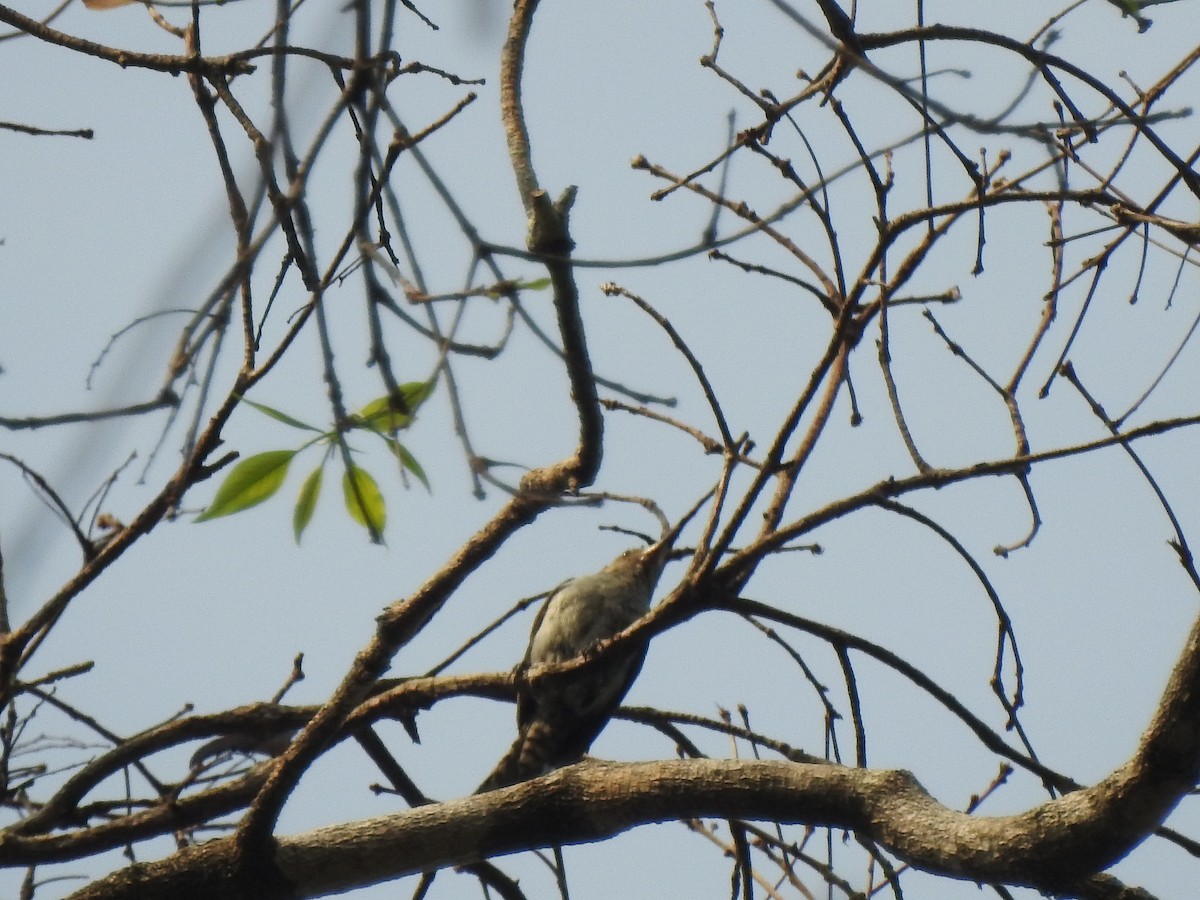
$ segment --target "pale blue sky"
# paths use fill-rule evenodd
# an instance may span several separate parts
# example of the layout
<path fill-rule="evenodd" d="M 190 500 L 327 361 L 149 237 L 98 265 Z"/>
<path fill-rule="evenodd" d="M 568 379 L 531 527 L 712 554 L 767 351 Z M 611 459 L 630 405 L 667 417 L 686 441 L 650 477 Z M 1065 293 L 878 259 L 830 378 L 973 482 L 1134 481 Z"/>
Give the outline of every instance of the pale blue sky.
<path fill-rule="evenodd" d="M 194 307 L 214 285 L 231 239 L 210 145 L 184 79 L 126 69 L 23 39 L 0 42 L 0 119 L 49 128 L 95 128 L 95 141 L 0 133 L 0 416 L 45 414 L 147 400 L 156 393 L 181 317 L 161 317 L 119 341 L 87 391 L 89 367 L 113 332 L 153 311 Z M 191 703 L 202 713 L 269 698 L 303 650 L 307 677 L 288 699 L 319 703 L 339 681 L 383 606 L 412 590 L 501 504 L 499 493 L 475 501 L 444 395 L 435 395 L 406 439 L 434 486 L 406 491 L 383 457 L 369 457 L 390 502 L 386 549 L 370 545 L 337 507 L 333 479 L 301 547 L 291 539 L 290 502 L 308 465 L 302 458 L 279 499 L 230 520 L 165 523 L 79 598 L 38 656 L 31 675 L 90 658 L 97 671 L 62 686 L 62 695 L 124 734 L 144 729 Z M 909 498 L 977 553 L 1009 605 L 1027 665 L 1026 727 L 1046 763 L 1086 783 L 1127 759 L 1147 720 L 1198 605 L 1168 545 L 1168 522 L 1127 460 L 1114 451 L 1038 467 L 1031 478 L 1045 523 L 1033 546 L 1001 561 L 989 551 L 1024 535 L 1029 515 L 1014 481 L 994 479 Z M 709 211 L 691 196 L 648 202 L 659 183 L 628 165 L 637 153 L 680 173 L 704 164 L 723 146 L 727 110 L 749 125 L 752 105 L 696 63 L 712 46 L 712 24 L 701 2 L 546 0 L 539 12 L 528 62 L 526 101 L 538 175 L 550 192 L 579 185 L 572 223 L 580 259 L 609 260 L 671 252 L 696 242 Z M 626 301 L 604 296 L 598 285 L 616 280 L 666 313 L 700 358 L 731 416 L 730 428 L 766 443 L 824 343 L 826 319 L 807 294 L 699 257 L 670 267 L 579 269 L 581 300 L 597 371 L 636 389 L 680 398 L 671 415 L 714 431 L 690 374 L 660 331 Z M 746 594 L 865 635 L 923 667 L 997 728 L 1004 718 L 988 687 L 995 628 L 987 600 L 964 565 L 913 523 L 869 511 L 819 530 L 823 555 L 790 554 L 767 564 Z M 499 128 L 496 67 L 507 3 L 422 5 L 443 28 L 437 33 L 402 15 L 400 54 L 488 84 L 456 88 L 429 74 L 404 76 L 389 94 L 414 130 L 473 89 L 480 100 L 423 148 L 487 239 L 520 246 L 525 226 Z M 746 702 L 757 726 L 820 753 L 821 709 L 788 660 L 735 619 L 712 613 L 658 639 L 628 702 L 708 714 Z M 972 277 L 974 230 L 965 224 L 912 289 L 961 288 L 965 301 L 936 315 L 977 360 L 1005 379 L 1023 352 L 1047 291 L 1046 220 L 1032 210 L 989 213 L 985 274 Z M 628 543 L 596 526 L 655 527 L 637 509 L 549 512 L 465 583 L 426 637 L 396 658 L 396 674 L 421 673 L 513 602 L 604 564 Z M 1126 303 L 1138 260 L 1129 247 L 1119 256 L 1071 357 L 1111 411 L 1124 410 L 1148 385 L 1196 316 L 1196 270 L 1188 264 L 1173 303 L 1164 309 L 1175 265 L 1158 252 L 1136 307 Z M 531 467 L 572 448 L 576 428 L 556 361 L 521 328 L 498 362 L 460 361 L 456 368 L 477 453 Z M 896 374 L 917 440 L 934 466 L 1003 457 L 1013 451 L 1005 407 L 912 313 L 892 319 Z M 961 807 L 995 775 L 996 760 L 943 712 L 866 661 L 859 661 L 872 765 L 909 767 L 942 802 Z M 105 507 L 127 521 L 177 462 L 178 425 L 138 484 L 164 419 L 0 433 L 0 449 L 34 464 L 78 506 L 131 451 L 138 453 Z M 574 898 L 728 895 L 727 862 L 679 825 L 661 825 L 568 853 Z M 886 476 L 911 474 L 874 362 L 874 329 L 852 363 L 866 424 L 852 430 L 844 404 L 802 480 L 792 507 L 796 515 Z M 1161 5 L 1144 36 L 1108 4 L 1091 0 L 1065 20 L 1055 50 L 1111 84 L 1120 70 L 1144 88 L 1196 42 L 1194 3 Z M 389 730 L 392 749 L 432 796 L 469 792 L 513 735 L 510 708 L 460 699 L 420 716 L 421 747 Z M 612 414 L 600 489 L 651 496 L 676 517 L 715 479 L 719 466 L 678 433 Z M 26 615 L 72 575 L 78 551 L 11 468 L 0 470 L 0 539 L 14 617 Z M 765 2 L 721 0 L 722 66 L 782 97 L 797 88 L 796 69 L 816 72 L 828 54 Z M 284 833 L 399 808 L 365 787 L 378 778 L 355 748 L 341 747 L 315 767 L 284 813 Z M 1101 434 L 1081 400 L 1063 382 L 1042 402 L 1035 399 L 1083 296 L 1073 288 L 1026 382 L 1023 406 L 1035 450 Z M 469 251 L 406 158 L 397 175 L 431 291 L 460 290 Z M 931 82 L 940 102 L 986 114 L 1007 106 L 1020 66 L 931 44 L 929 68 L 973 68 Z M 252 398 L 318 423 L 328 420 L 313 332 Z M 110 45 L 178 53 L 178 46 L 136 6 L 103 14 L 72 7 L 55 27 Z M 366 360 L 359 285 L 350 280 L 326 302 L 344 302 L 334 333 L 349 405 L 358 406 L 383 393 Z M 1139 444 L 1188 530 L 1199 526 L 1194 434 L 1183 432 Z M 311 187 L 324 252 L 344 228 L 353 136 L 340 129 Z M 925 17 L 1030 37 L 1048 13 L 1043 3 L 968 4 L 926 2 Z M 1163 845 L 1141 849 L 1115 872 L 1165 898 L 1187 896 L 1197 869 L 1182 851 Z M 838 91 L 873 149 L 916 128 L 858 75 Z M 207 52 L 243 47 L 262 34 L 274 5 L 247 0 L 203 12 Z M 839 233 L 852 259 L 872 232 L 870 196 L 855 175 L 832 188 Z M 1199 358 L 1192 347 L 1135 420 L 1192 414 Z M 790 195 L 763 162 L 745 153 L 733 168 L 729 190 L 765 213 Z M 297 444 L 294 432 L 246 408 L 227 429 L 228 446 L 246 454 Z M 334 2 L 300 12 L 293 43 L 349 49 L 349 18 Z M 303 132 L 323 118 L 333 95 L 326 71 L 297 65 L 290 111 Z M 600 757 L 670 758 L 671 746 L 618 723 L 593 748 Z M 505 670 L 521 656 L 527 619 L 485 642 L 459 670 Z M 427 345 L 394 327 L 393 360 L 403 381 L 425 377 L 435 357 Z M 805 126 L 828 171 L 851 159 L 831 117 L 814 115 Z M 1017 774 L 983 811 L 1018 811 L 1044 798 L 1034 779 Z M 461 337 L 482 343 L 500 333 L 503 307 L 474 300 Z M 898 27 L 912 18 L 912 3 L 861 3 L 861 31 Z M 902 209 L 925 190 L 911 150 L 898 155 L 895 204 Z M 843 704 L 836 658 L 816 641 L 795 642 Z M 503 862 L 536 897 L 554 891 L 543 867 L 528 858 Z M 802 144 L 781 124 L 770 148 L 813 177 Z M 796 268 L 762 239 L 732 247 L 741 258 Z M 1018 111 L 1020 121 L 1051 121 L 1048 93 L 1040 83 Z M 1125 182 L 1146 202 L 1163 182 L 1163 167 L 1139 156 L 1147 177 Z M 908 895 L 941 900 L 973 888 L 916 878 Z M 909 47 L 872 57 L 899 78 L 918 72 Z M 938 198 L 963 197 L 967 181 L 941 156 Z M 823 248 L 811 216 L 792 215 L 788 232 L 805 247 Z M 266 70 L 234 85 L 262 115 Z M 1163 126 L 1186 152 L 1197 144 L 1194 119 Z M 433 896 L 458 897 L 475 888 L 447 873 Z M 239 174 L 252 178 L 252 156 L 229 128 Z M 535 263 L 502 259 L 507 277 L 539 278 Z M 1196 806 L 1187 802 L 1175 818 L 1184 832 L 1200 833 Z M 529 312 L 553 331 L 546 298 L 527 293 Z M 355 896 L 405 896 L 412 885 L 392 883 Z M 295 284 L 276 301 L 290 312 L 307 299 Z M 211 499 L 215 484 L 188 493 L 190 513 Z M 1068 250 L 1076 266 L 1104 237 Z M 1034 160 L 1032 147 L 1019 148 L 1013 172 Z M 0 895 L 13 891 L 17 873 L 0 873 Z M 981 138 L 958 132 L 960 146 L 973 152 Z M 28 0 L 21 10 L 37 16 L 51 5 Z M 98 874 L 86 860 L 60 872 Z M 268 252 L 258 290 L 275 276 Z M 709 739 L 704 748 L 727 755 L 728 743 Z M 1196 207 L 1166 211 L 1195 221 Z"/>

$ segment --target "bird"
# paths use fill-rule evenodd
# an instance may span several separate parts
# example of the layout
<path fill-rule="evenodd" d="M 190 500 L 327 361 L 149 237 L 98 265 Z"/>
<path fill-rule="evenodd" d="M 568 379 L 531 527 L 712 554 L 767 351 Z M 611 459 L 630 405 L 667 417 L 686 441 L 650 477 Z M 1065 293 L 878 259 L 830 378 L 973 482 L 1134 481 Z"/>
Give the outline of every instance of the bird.
<path fill-rule="evenodd" d="M 538 680 L 519 690 L 517 701 L 517 739 L 475 793 L 491 791 L 527 780 L 580 760 L 603 728 L 638 675 L 647 652 L 645 646 L 616 654 L 568 677 Z M 651 546 L 626 550 L 600 571 L 568 580 L 553 590 L 535 618 L 526 652 L 518 672 L 537 665 L 565 662 L 583 656 L 602 642 L 629 627 L 649 610 L 651 599 L 679 533 L 703 503 L 708 494 L 678 524 Z"/>

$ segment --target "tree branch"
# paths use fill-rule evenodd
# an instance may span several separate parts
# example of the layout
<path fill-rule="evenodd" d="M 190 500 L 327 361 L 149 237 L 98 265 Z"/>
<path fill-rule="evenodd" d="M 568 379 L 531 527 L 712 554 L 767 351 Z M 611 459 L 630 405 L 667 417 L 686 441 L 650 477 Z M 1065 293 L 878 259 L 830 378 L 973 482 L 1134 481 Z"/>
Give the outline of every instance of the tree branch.
<path fill-rule="evenodd" d="M 391 879 L 537 847 L 581 843 L 611 837 L 637 825 L 700 817 L 736 817 L 855 830 L 917 868 L 951 877 L 982 882 L 1030 886 L 1057 896 L 1095 896 L 1102 883 L 1113 888 L 1113 878 L 1094 879 L 1093 874 L 1146 837 L 1143 816 L 1128 816 L 1129 797 L 1114 789 L 1113 779 L 1013 816 L 977 817 L 941 806 L 908 772 L 786 762 L 693 760 L 644 763 L 584 762 L 511 788 L 278 839 L 277 864 L 299 897 L 317 897 Z M 75 893 L 70 900 L 199 900 L 216 896 L 238 898 L 250 895 L 233 878 L 234 841 L 225 838 L 153 863 L 135 865 Z"/>

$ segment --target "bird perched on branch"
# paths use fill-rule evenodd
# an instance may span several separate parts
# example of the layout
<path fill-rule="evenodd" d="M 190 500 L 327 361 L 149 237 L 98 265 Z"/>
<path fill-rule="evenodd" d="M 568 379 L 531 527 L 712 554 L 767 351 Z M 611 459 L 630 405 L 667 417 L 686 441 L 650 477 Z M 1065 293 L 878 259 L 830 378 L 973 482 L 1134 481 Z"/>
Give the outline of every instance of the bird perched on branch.
<path fill-rule="evenodd" d="M 475 793 L 499 789 L 580 760 L 622 700 L 640 670 L 647 650 L 643 647 L 609 657 L 569 677 L 543 680 L 529 685 L 517 695 L 518 738 Z M 676 526 L 648 548 L 627 550 L 598 572 L 568 580 L 553 591 L 537 615 L 521 669 L 541 664 L 563 662 L 582 656 L 603 641 L 630 626 L 648 611 L 652 596 L 678 535 L 709 495 L 705 496 Z"/>

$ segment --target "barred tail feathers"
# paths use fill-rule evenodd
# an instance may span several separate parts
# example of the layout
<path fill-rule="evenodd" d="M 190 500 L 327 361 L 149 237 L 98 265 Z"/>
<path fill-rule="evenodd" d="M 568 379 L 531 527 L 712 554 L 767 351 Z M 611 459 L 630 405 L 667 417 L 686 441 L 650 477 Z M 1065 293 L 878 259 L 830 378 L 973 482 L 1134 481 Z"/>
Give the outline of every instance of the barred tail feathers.
<path fill-rule="evenodd" d="M 527 726 L 474 793 L 481 793 L 505 787 L 540 776 L 563 764 L 563 742 L 559 729 L 543 719 L 536 719 Z"/>

